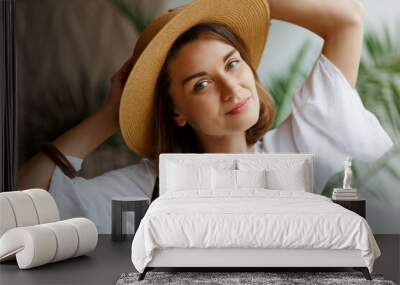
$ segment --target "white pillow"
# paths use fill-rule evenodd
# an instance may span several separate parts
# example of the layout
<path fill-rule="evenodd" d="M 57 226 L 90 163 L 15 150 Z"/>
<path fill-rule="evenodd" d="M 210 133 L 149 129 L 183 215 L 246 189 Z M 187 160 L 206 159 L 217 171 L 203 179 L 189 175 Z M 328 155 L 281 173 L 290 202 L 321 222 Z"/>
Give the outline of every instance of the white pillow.
<path fill-rule="evenodd" d="M 307 161 L 295 159 L 283 159 L 278 158 L 274 159 L 265 160 L 261 159 L 238 159 L 238 168 L 242 170 L 248 170 L 267 169 L 267 175 L 268 189 L 275 190 L 285 190 L 304 191 L 308 191 L 310 183 L 309 178 L 309 169 Z"/>
<path fill-rule="evenodd" d="M 192 165 L 188 166 L 171 162 L 169 162 L 167 166 L 168 167 L 167 171 L 168 175 L 167 180 L 167 187 L 168 191 L 182 191 L 196 189 L 212 189 L 212 181 L 211 166 L 194 166 Z"/>
<path fill-rule="evenodd" d="M 281 190 L 302 191 L 306 191 L 305 185 L 307 185 L 305 167 L 305 163 L 300 163 L 302 164 L 297 164 L 293 165 L 293 167 L 281 170 L 275 169 L 268 170 L 267 174 L 268 188 L 274 190 Z"/>
<path fill-rule="evenodd" d="M 213 188 L 214 190 L 223 189 L 236 190 L 237 186 L 236 177 L 236 170 L 230 169 L 217 169 L 213 167 L 212 170 L 213 176 L 212 181 L 213 179 Z"/>
<path fill-rule="evenodd" d="M 267 177 L 265 169 L 261 170 L 240 170 L 220 169 L 216 169 L 214 167 L 212 171 L 213 175 L 213 189 L 216 190 L 222 189 L 237 190 L 241 188 L 267 188 Z"/>
<path fill-rule="evenodd" d="M 237 187 L 240 188 L 268 188 L 267 172 L 266 168 L 261 170 L 234 170 L 236 171 L 237 179 Z"/>

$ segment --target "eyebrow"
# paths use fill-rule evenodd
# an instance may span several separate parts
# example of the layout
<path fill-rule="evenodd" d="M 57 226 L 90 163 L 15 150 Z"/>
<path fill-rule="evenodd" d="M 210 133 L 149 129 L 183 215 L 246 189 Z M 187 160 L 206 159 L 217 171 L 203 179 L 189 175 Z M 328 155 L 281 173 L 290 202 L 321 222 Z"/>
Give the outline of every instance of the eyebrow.
<path fill-rule="evenodd" d="M 193 79 L 197 77 L 206 75 L 207 73 L 203 71 L 188 76 L 184 79 L 182 80 L 181 85 L 183 86 L 188 82 Z M 238 50 L 234 49 L 229 52 L 223 57 L 223 62 L 224 62 L 233 54 Z"/>

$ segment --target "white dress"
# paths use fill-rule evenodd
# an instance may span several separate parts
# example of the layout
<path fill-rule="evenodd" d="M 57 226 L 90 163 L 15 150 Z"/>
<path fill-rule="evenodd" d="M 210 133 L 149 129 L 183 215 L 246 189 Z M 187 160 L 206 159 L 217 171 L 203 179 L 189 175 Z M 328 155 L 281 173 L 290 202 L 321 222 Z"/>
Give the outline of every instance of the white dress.
<path fill-rule="evenodd" d="M 292 103 L 292 113 L 278 128 L 268 131 L 263 138 L 254 145 L 254 153 L 272 152 L 313 153 L 314 157 L 314 193 L 321 193 L 325 184 L 332 175 L 343 169 L 343 163 L 347 155 L 358 160 L 370 161 L 378 159 L 393 146 L 393 142 L 374 115 L 365 108 L 356 90 L 352 88 L 342 73 L 328 58 L 321 54 L 316 61 L 310 74 L 304 84 L 294 95 Z M 109 234 L 111 230 L 111 199 L 115 196 L 128 196 L 151 197 L 156 177 L 157 166 L 154 160 L 142 158 L 139 163 L 107 172 L 102 175 L 89 179 L 78 177 L 71 179 L 64 174 L 57 165 L 54 170 L 49 187 L 49 191 L 53 196 L 59 208 L 61 218 L 66 219 L 81 216 L 91 219 L 97 226 L 99 233 Z M 81 168 L 82 158 L 67 156 L 77 171 Z"/>

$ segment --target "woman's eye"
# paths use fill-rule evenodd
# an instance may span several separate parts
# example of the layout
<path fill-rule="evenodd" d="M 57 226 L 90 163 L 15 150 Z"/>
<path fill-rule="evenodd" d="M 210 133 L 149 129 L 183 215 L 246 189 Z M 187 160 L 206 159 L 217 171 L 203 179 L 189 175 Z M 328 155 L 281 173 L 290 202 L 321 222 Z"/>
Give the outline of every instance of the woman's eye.
<path fill-rule="evenodd" d="M 228 69 L 230 69 L 236 66 L 239 62 L 239 60 L 233 60 L 229 62 L 227 66 L 228 66 Z"/>
<path fill-rule="evenodd" d="M 208 81 L 201 81 L 201 82 L 197 84 L 194 86 L 194 90 L 195 92 L 203 90 L 208 84 Z"/>

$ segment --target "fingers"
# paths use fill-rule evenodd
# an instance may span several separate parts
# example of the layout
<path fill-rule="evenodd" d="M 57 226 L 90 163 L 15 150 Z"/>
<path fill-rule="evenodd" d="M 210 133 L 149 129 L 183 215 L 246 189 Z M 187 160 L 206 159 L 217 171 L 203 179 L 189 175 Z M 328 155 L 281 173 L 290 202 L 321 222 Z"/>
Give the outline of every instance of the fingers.
<path fill-rule="evenodd" d="M 132 69 L 133 65 L 133 59 L 132 57 L 128 59 L 122 66 L 112 77 L 111 81 L 117 80 L 123 83 L 126 81 L 129 74 Z"/>
<path fill-rule="evenodd" d="M 120 71 L 120 72 L 125 74 L 129 74 L 129 73 L 131 70 L 133 66 L 133 59 L 132 57 L 128 59 L 121 68 Z"/>
<path fill-rule="evenodd" d="M 175 8 L 169 9 L 168 8 L 168 12 L 172 12 L 176 10 L 179 10 L 189 5 L 190 4 L 184 4 L 186 5 L 182 5 Z"/>

